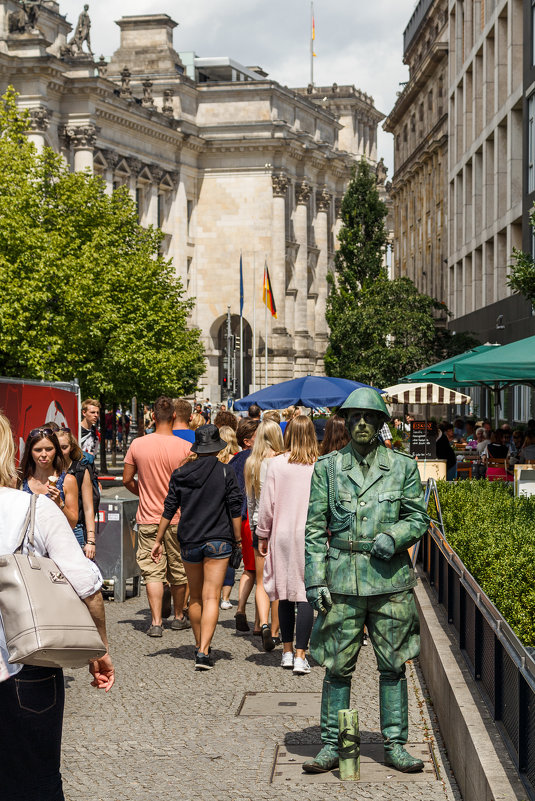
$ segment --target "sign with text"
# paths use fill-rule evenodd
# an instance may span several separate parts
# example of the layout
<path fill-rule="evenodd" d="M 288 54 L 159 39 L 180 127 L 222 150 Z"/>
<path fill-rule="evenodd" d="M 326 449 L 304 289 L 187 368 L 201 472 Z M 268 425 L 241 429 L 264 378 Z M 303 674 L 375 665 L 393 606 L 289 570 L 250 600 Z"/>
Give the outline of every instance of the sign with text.
<path fill-rule="evenodd" d="M 412 421 L 410 435 L 410 451 L 411 455 L 421 458 L 436 459 L 436 449 L 437 427 L 435 422 L 431 421 Z"/>

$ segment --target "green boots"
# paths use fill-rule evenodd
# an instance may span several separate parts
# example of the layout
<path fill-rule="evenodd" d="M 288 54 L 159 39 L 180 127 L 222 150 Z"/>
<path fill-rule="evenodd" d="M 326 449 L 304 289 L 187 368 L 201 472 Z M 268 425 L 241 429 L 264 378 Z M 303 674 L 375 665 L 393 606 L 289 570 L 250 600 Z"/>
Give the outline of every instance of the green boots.
<path fill-rule="evenodd" d="M 309 773 L 320 773 L 329 771 L 337 767 L 339 762 L 338 753 L 338 710 L 349 708 L 350 700 L 350 683 L 335 679 L 328 679 L 324 677 L 321 705 L 321 734 L 323 746 L 315 758 L 304 763 L 303 770 Z"/>
<path fill-rule="evenodd" d="M 381 729 L 384 739 L 384 750 L 385 764 L 405 773 L 420 772 L 424 767 L 423 762 L 411 756 L 404 747 L 408 738 L 408 708 L 407 683 L 405 678 L 395 679 L 387 679 L 380 676 L 380 711 Z"/>
<path fill-rule="evenodd" d="M 384 753 L 385 765 L 405 773 L 423 771 L 424 765 L 422 761 L 411 756 L 404 747 L 408 738 L 408 708 L 407 683 L 405 678 L 389 679 L 381 676 L 379 685 L 381 730 L 384 738 Z M 350 683 L 336 679 L 324 677 L 321 707 L 321 733 L 323 746 L 315 758 L 304 763 L 303 770 L 309 773 L 327 772 L 338 766 L 338 711 L 350 707 Z"/>

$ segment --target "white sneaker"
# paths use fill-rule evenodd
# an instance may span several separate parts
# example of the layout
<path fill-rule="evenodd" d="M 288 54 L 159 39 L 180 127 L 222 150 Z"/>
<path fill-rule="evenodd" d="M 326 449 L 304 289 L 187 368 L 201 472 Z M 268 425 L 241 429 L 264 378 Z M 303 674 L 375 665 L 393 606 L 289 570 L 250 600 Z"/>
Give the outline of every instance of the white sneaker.
<path fill-rule="evenodd" d="M 232 604 L 230 601 L 226 600 L 221 600 L 220 605 L 220 609 L 224 610 L 228 610 L 232 608 Z"/>
<path fill-rule="evenodd" d="M 306 658 L 295 657 L 293 667 L 293 673 L 299 675 L 306 674 L 310 673 L 311 669 L 309 664 Z"/>
<path fill-rule="evenodd" d="M 281 667 L 287 669 L 292 669 L 294 666 L 294 656 L 293 652 L 283 652 L 281 662 Z"/>

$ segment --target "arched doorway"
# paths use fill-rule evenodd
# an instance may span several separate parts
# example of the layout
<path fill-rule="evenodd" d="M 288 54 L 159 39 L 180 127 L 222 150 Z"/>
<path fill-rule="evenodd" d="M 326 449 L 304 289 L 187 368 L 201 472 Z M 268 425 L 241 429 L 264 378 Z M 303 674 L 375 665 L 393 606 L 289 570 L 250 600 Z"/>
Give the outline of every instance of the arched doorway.
<path fill-rule="evenodd" d="M 227 319 L 223 320 L 218 330 L 217 347 L 220 353 L 219 362 L 219 385 L 221 389 L 221 396 L 224 401 L 229 397 L 236 399 L 248 394 L 252 381 L 252 330 L 247 321 L 243 318 L 243 340 L 240 342 L 240 315 L 231 315 L 230 322 L 230 340 L 228 336 Z M 243 358 L 243 388 L 240 379 L 240 371 L 241 358 Z M 229 353 L 230 355 L 230 373 L 229 370 Z"/>

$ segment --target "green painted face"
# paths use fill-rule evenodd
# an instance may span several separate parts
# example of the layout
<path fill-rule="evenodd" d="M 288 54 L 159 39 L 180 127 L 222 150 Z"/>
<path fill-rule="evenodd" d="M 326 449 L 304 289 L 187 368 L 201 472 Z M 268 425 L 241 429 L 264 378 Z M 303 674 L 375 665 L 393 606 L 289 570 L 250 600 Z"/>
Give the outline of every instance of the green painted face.
<path fill-rule="evenodd" d="M 364 410 L 357 409 L 352 410 L 348 418 L 348 426 L 354 446 L 365 448 L 369 447 L 374 441 L 377 433 L 381 426 L 381 415 L 373 410 Z"/>

